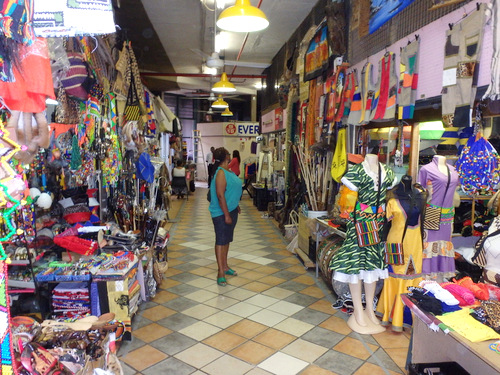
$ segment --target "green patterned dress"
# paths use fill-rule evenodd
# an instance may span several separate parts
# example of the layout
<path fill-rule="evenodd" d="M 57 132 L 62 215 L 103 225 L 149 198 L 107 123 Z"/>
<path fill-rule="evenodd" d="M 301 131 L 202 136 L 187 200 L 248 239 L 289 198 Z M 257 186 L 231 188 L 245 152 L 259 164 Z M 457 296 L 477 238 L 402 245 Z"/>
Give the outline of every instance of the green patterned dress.
<path fill-rule="evenodd" d="M 378 244 L 359 248 L 353 221 L 348 221 L 346 238 L 341 248 L 337 251 L 330 264 L 330 268 L 334 271 L 334 279 L 342 282 L 357 283 L 359 279 L 369 283 L 388 277 L 387 266 L 384 261 L 383 244 Z M 358 222 L 377 218 L 380 225 L 380 234 L 382 230 L 382 225 L 384 221 L 385 211 L 386 191 L 394 186 L 395 180 L 394 172 L 381 163 L 381 178 L 380 205 L 376 216 L 375 212 L 377 203 L 378 174 L 371 171 L 366 161 L 352 167 L 342 179 L 342 183 L 350 189 L 358 192 L 358 201 L 356 205 L 356 218 Z"/>

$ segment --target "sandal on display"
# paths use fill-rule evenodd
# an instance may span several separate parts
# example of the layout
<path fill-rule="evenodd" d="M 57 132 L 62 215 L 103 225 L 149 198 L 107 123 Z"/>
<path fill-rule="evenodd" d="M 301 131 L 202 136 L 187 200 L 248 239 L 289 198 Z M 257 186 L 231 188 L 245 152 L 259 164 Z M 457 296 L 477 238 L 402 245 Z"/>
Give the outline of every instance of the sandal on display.
<path fill-rule="evenodd" d="M 238 274 L 235 270 L 231 269 L 229 269 L 225 271 L 225 274 L 228 275 L 233 276 L 237 276 Z"/>
<path fill-rule="evenodd" d="M 226 286 L 227 284 L 226 278 L 224 277 L 219 277 L 221 278 L 217 278 L 217 284 L 220 286 Z"/>

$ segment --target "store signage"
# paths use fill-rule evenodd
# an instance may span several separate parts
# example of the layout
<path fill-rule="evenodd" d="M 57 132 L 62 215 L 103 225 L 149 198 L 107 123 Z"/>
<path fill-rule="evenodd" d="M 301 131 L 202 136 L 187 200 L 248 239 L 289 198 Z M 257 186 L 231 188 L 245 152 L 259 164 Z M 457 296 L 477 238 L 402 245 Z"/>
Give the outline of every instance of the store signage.
<path fill-rule="evenodd" d="M 262 133 L 267 133 L 275 131 L 275 115 L 274 110 L 262 115 L 261 119 L 262 125 Z"/>
<path fill-rule="evenodd" d="M 225 126 L 225 130 L 226 134 L 231 135 L 235 135 L 237 130 L 236 125 L 234 123 L 230 123 Z"/>
<path fill-rule="evenodd" d="M 252 137 L 256 136 L 260 134 L 260 125 L 257 123 L 249 122 L 247 123 L 244 122 L 240 123 L 230 123 L 224 124 L 224 134 L 226 135 Z"/>

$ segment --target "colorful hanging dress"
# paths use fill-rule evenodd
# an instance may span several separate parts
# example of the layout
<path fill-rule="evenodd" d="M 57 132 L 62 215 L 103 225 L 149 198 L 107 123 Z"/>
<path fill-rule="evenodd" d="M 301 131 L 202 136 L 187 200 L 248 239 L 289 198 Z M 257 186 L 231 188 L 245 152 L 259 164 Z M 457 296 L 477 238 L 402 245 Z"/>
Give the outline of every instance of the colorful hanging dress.
<path fill-rule="evenodd" d="M 398 94 L 398 119 L 411 119 L 413 118 L 418 82 L 418 69 L 419 45 L 420 43 L 418 38 L 401 49 L 400 54 L 400 78 Z"/>
<path fill-rule="evenodd" d="M 453 222 L 455 210 L 453 204 L 454 193 L 459 182 L 459 178 L 458 174 L 453 166 L 448 165 L 450 173 L 450 184 L 446 192 L 446 187 L 448 179 L 446 174 L 439 170 L 437 160 L 435 159 L 430 163 L 423 166 L 419 171 L 418 181 L 423 187 L 432 190 L 431 200 L 426 204 L 435 207 L 440 207 L 442 212 L 441 216 L 440 229 L 436 231 L 432 230 L 424 230 L 424 243 L 422 273 L 428 278 L 447 277 L 451 277 L 455 275 L 455 271 L 454 248 L 451 239 L 453 228 Z"/>
<path fill-rule="evenodd" d="M 337 251 L 330 264 L 330 269 L 334 271 L 334 279 L 342 282 L 355 283 L 362 279 L 368 284 L 388 277 L 387 265 L 385 265 L 383 247 L 381 243 L 364 247 L 359 247 L 354 223 L 351 219 L 347 224 L 346 238 L 341 248 Z M 358 192 L 358 199 L 355 212 L 357 222 L 365 221 L 375 217 L 379 224 L 379 232 L 383 231 L 383 225 L 385 210 L 386 191 L 393 187 L 395 179 L 394 172 L 383 164 L 379 164 L 381 168 L 381 185 L 378 210 L 376 212 L 378 184 L 378 173 L 372 172 L 367 162 L 365 161 L 360 164 L 353 166 L 342 179 L 342 183 L 352 190 Z"/>
<path fill-rule="evenodd" d="M 384 120 L 393 119 L 395 116 L 397 85 L 398 79 L 395 72 L 395 54 L 391 52 L 387 52 L 381 59 L 379 62 L 379 72 L 378 85 L 372 105 L 371 120 Z"/>
<path fill-rule="evenodd" d="M 373 104 L 373 100 L 375 95 L 376 85 L 372 81 L 372 76 L 373 66 L 371 63 L 367 62 L 363 68 L 361 74 L 361 89 L 362 105 L 362 109 L 359 124 L 363 125 L 368 123 L 370 121 Z"/>

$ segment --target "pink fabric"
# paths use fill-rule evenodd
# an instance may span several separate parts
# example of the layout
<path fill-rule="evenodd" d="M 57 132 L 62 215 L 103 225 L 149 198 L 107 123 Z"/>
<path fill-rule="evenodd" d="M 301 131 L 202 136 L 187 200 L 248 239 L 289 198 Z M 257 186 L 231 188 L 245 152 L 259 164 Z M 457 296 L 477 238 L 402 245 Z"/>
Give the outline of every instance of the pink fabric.
<path fill-rule="evenodd" d="M 475 302 L 475 298 L 472 292 L 468 289 L 459 285 L 451 283 L 442 283 L 441 286 L 445 289 L 449 291 L 451 293 L 458 299 L 460 303 L 458 304 L 461 306 L 473 305 Z M 463 300 L 465 304 L 462 304 L 460 300 Z"/>

